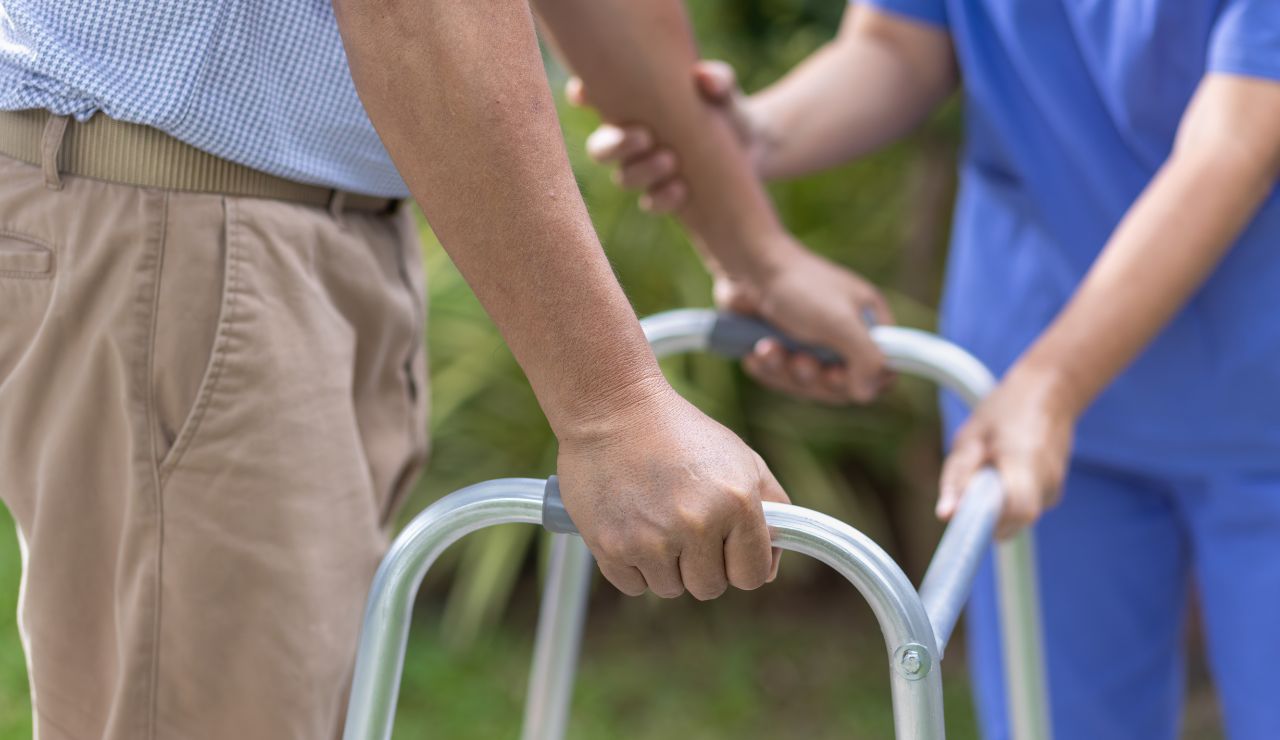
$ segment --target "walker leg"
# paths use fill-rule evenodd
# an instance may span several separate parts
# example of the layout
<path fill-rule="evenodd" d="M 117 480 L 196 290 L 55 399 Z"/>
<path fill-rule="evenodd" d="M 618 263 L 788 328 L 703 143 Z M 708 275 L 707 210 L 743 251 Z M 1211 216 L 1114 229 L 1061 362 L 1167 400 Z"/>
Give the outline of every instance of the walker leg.
<path fill-rule="evenodd" d="M 592 556 L 581 538 L 575 535 L 553 534 L 547 581 L 542 601 L 525 708 L 522 740 L 561 740 L 564 735 L 572 694 L 591 580 L 594 572 Z"/>
<path fill-rule="evenodd" d="M 1051 740 L 1051 731 L 1039 604 L 1033 533 L 1029 528 L 1015 538 L 998 545 L 996 559 L 999 604 L 1010 726 L 1014 740 Z"/>

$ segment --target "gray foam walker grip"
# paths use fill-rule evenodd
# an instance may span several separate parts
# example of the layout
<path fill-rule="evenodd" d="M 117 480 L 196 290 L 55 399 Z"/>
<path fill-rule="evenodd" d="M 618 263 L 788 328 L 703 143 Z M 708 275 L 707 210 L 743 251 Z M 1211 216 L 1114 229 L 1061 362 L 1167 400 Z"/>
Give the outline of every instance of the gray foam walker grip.
<path fill-rule="evenodd" d="M 827 348 L 810 346 L 790 338 L 769 325 L 755 318 L 722 312 L 717 314 L 716 320 L 708 337 L 708 349 L 717 354 L 739 360 L 749 354 L 760 340 L 766 338 L 775 338 L 789 351 L 809 353 L 825 364 L 832 365 L 842 364 L 843 360 L 838 354 Z"/>
<path fill-rule="evenodd" d="M 552 475 L 547 480 L 544 492 L 543 507 L 542 511 L 544 528 L 554 533 L 567 534 L 577 534 L 578 530 L 565 509 L 560 493 L 557 476 Z"/>

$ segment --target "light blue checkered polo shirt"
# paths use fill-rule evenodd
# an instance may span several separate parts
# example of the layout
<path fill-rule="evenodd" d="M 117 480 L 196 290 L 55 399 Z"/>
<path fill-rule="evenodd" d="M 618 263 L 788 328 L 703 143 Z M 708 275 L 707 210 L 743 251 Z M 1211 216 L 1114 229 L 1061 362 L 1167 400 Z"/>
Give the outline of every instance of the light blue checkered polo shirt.
<path fill-rule="evenodd" d="M 355 92 L 329 0 L 0 0 L 0 110 L 43 108 L 84 120 L 99 111 L 115 119 L 150 125 L 207 152 L 284 178 L 376 196 L 403 197 L 408 193 L 368 119 Z"/>

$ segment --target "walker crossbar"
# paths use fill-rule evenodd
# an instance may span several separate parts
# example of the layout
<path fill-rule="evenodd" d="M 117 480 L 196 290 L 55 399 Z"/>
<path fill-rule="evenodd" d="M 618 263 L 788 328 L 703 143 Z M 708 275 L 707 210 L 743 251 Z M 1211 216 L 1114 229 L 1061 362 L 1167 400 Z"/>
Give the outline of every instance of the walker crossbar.
<path fill-rule="evenodd" d="M 591 557 L 560 502 L 554 476 L 550 480 L 512 479 L 483 482 L 446 496 L 419 514 L 397 538 L 376 574 L 367 605 L 344 737 L 348 740 L 385 740 L 390 737 L 414 597 L 427 569 L 447 546 L 469 533 L 485 527 L 512 522 L 541 523 L 554 532 L 547 584 L 543 599 L 524 724 L 524 740 L 558 740 L 563 737 L 592 572 Z M 865 535 L 838 520 L 797 506 L 765 503 L 765 514 L 776 546 L 810 555 L 842 573 L 870 603 L 887 643 L 897 738 L 931 740 L 944 738 L 939 662 L 970 589 L 979 562 L 989 546 L 1003 496 L 998 476 L 989 468 L 975 476 L 943 536 L 918 594 L 892 559 Z M 999 559 L 1002 616 L 1015 739 L 1040 740 L 1049 738 L 1031 544 L 1028 533 L 1002 546 Z M 933 379 L 973 404 L 990 390 L 994 381 L 982 364 L 957 347 L 922 331 L 880 326 L 871 333 L 895 369 Z M 753 320 L 694 309 L 660 313 L 641 322 L 658 356 L 704 349 L 739 358 L 764 336 L 776 336 L 770 328 Z M 827 351 L 809 348 L 779 336 L 786 346 L 811 350 L 826 362 L 836 359 Z"/>

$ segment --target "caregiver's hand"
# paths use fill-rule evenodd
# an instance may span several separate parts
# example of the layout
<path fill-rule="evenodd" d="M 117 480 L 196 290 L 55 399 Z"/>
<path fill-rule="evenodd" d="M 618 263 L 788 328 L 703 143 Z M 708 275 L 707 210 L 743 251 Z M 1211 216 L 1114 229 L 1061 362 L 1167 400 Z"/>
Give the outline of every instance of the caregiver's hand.
<path fill-rule="evenodd" d="M 689 191 L 680 176 L 678 158 L 673 151 L 658 144 L 649 130 L 641 125 L 617 126 L 603 123 L 589 138 L 586 145 L 589 156 L 598 163 L 619 165 L 614 179 L 623 188 L 642 191 L 640 206 L 646 210 L 657 213 L 673 212 L 685 203 Z M 760 114 L 739 88 L 733 68 L 721 61 L 702 61 L 694 66 L 693 83 L 705 101 L 724 110 L 756 171 L 762 176 L 766 174 L 771 140 Z M 574 105 L 590 105 L 589 95 L 578 78 L 570 78 L 566 88 L 566 96 Z"/>
<path fill-rule="evenodd" d="M 1008 538 L 1035 522 L 1042 513 L 1058 501 L 1066 472 L 1078 409 L 1055 370 L 1015 365 L 993 393 L 982 402 L 969 420 L 957 433 L 952 450 L 943 468 L 937 514 L 944 521 L 952 516 L 971 477 L 984 465 L 993 465 L 998 470 L 1005 488 L 1004 506 L 997 528 L 997 538 Z"/>
<path fill-rule="evenodd" d="M 868 317 L 881 326 L 895 322 L 886 301 L 871 284 L 853 272 L 822 258 L 783 233 L 775 250 L 788 253 L 774 270 L 750 283 L 717 275 L 715 283 L 715 299 L 719 308 L 737 313 L 758 316 L 801 343 L 831 348 L 845 360 L 842 365 L 824 365 L 810 354 L 789 352 L 777 340 L 763 339 L 743 361 L 743 368 L 763 385 L 792 395 L 831 404 L 872 401 L 889 385 L 893 377 L 885 358 L 869 335 Z"/>

